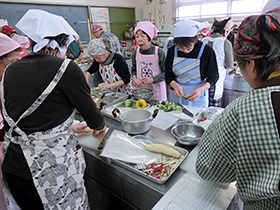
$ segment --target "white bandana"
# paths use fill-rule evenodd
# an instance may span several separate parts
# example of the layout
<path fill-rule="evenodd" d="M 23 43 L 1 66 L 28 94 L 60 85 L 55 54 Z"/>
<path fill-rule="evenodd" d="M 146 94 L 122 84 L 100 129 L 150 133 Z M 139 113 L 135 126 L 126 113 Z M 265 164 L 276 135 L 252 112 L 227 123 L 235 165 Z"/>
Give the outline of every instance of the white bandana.
<path fill-rule="evenodd" d="M 33 52 L 37 52 L 44 47 L 49 47 L 53 49 L 58 48 L 62 56 L 64 56 L 66 52 L 67 48 L 72 41 L 79 39 L 79 36 L 63 17 L 49 13 L 45 11 L 36 9 L 29 9 L 25 14 L 19 21 L 15 26 L 19 29 L 35 42 L 38 43 L 34 47 Z M 45 37 L 54 37 L 61 34 L 65 34 L 69 36 L 66 42 L 66 46 L 59 46 L 55 40 L 51 40 Z"/>

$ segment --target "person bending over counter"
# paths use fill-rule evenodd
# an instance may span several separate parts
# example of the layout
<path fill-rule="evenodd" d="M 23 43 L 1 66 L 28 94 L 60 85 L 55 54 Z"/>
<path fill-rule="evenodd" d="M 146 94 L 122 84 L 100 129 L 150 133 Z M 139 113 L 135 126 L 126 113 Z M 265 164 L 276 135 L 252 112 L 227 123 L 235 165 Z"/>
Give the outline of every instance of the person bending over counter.
<path fill-rule="evenodd" d="M 237 181 L 237 190 L 241 199 L 244 203 L 244 210 L 254 209 L 271 210 L 278 210 L 280 205 L 280 91 L 280 10 L 276 9 L 260 15 L 250 16 L 244 19 L 239 27 L 235 44 L 234 51 L 235 59 L 239 66 L 241 72 L 245 79 L 253 89 L 249 92 L 238 98 L 228 105 L 222 113 L 212 122 L 203 135 L 200 142 L 196 166 L 197 173 L 204 179 L 216 182 L 222 182 L 226 183 Z"/>
<path fill-rule="evenodd" d="M 41 10 L 29 9 L 15 26 L 30 38 L 30 44 L 33 52 L 7 67 L 4 73 L 2 81 L 2 107 L 4 120 L 5 138 L 4 150 L 5 154 L 2 171 L 5 182 L 4 187 L 4 192 L 9 205 L 8 209 L 65 209 L 69 206 L 73 209 L 89 209 L 87 194 L 83 179 L 85 168 L 85 162 L 82 149 L 79 147 L 76 135 L 71 131 L 73 111 L 75 107 L 83 117 L 89 127 L 94 130 L 93 134 L 100 134 L 105 132 L 106 128 L 103 117 L 90 96 L 90 90 L 84 75 L 80 68 L 72 60 L 63 58 L 70 43 L 80 37 L 62 17 Z M 9 201 L 14 199 L 16 203 Z M 11 206 L 12 204 L 18 207 Z"/>
<path fill-rule="evenodd" d="M 131 76 L 126 62 L 122 55 L 110 50 L 107 44 L 107 39 L 98 38 L 90 41 L 88 45 L 88 52 L 95 60 L 88 70 L 85 74 L 87 81 L 88 81 L 91 75 L 96 72 L 99 72 L 103 81 L 103 83 L 98 84 L 98 88 L 101 90 L 113 88 L 117 91 L 127 94 L 131 94 L 132 88 L 131 83 Z"/>
<path fill-rule="evenodd" d="M 202 105 L 206 107 L 208 106 L 208 89 L 216 83 L 219 77 L 215 53 L 212 48 L 198 40 L 197 33 L 206 26 L 204 24 L 196 21 L 183 19 L 174 24 L 172 31 L 172 34 L 174 38 L 174 45 L 168 49 L 165 68 L 165 75 L 166 83 L 170 86 L 169 99 L 172 102 L 178 102 L 185 105 L 199 107 Z"/>

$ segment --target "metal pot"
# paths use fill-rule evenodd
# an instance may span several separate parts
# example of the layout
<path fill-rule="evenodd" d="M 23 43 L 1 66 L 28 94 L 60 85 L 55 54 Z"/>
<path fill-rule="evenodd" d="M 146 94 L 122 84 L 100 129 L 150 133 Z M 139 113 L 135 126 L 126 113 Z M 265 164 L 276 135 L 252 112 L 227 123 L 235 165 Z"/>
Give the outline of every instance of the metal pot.
<path fill-rule="evenodd" d="M 158 109 L 154 110 L 154 112 L 152 115 L 149 111 L 140 109 L 136 109 L 128 110 L 120 114 L 120 109 L 116 108 L 112 111 L 112 115 L 116 118 L 118 117 L 121 121 L 122 126 L 124 131 L 130 134 L 141 134 L 147 132 L 150 128 L 150 122 L 156 117 L 158 113 Z"/>
<path fill-rule="evenodd" d="M 148 88 L 141 88 L 137 89 L 134 89 L 132 93 L 133 96 L 136 100 L 143 99 L 147 102 L 149 102 L 152 98 L 153 94 L 153 90 Z"/>

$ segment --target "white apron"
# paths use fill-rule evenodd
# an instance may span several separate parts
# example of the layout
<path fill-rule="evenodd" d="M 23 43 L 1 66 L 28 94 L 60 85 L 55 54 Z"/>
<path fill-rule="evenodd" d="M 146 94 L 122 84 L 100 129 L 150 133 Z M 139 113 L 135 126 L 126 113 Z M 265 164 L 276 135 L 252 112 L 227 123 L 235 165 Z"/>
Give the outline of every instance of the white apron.
<path fill-rule="evenodd" d="M 118 75 L 113 66 L 114 62 L 110 63 L 112 64 L 106 65 L 100 64 L 99 67 L 99 72 L 102 77 L 104 83 L 111 84 L 121 80 L 123 79 Z M 120 86 L 115 88 L 116 91 L 121 92 L 127 94 L 131 94 L 132 92 L 132 87 L 131 83 L 128 83 L 128 84 Z"/>
<path fill-rule="evenodd" d="M 174 50 L 173 71 L 176 77 L 176 82 L 183 88 L 184 94 L 186 94 L 190 95 L 192 91 L 204 85 L 206 81 L 202 80 L 201 81 L 200 66 L 200 59 L 204 50 L 206 44 L 202 43 L 199 53 L 197 58 L 190 58 L 178 57 L 177 52 L 177 47 L 175 44 Z M 169 95 L 170 101 L 173 102 L 178 102 L 185 105 L 197 107 L 201 107 L 201 104 L 208 108 L 208 90 L 202 92 L 196 101 L 192 102 L 183 98 L 184 97 L 178 97 L 175 95 L 173 90 L 170 90 Z"/>
<path fill-rule="evenodd" d="M 224 86 L 224 82 L 226 75 L 227 70 L 225 67 L 225 53 L 224 48 L 225 38 L 223 37 L 218 37 L 214 38 L 210 37 L 206 37 L 201 40 L 207 44 L 209 41 L 214 43 L 212 47 L 215 53 L 218 67 L 219 78 L 215 85 L 215 89 L 214 100 L 216 100 L 222 98 Z"/>
<path fill-rule="evenodd" d="M 85 169 L 85 162 L 82 149 L 76 150 L 77 140 L 75 136 L 71 131 L 72 120 L 71 116 L 63 123 L 49 130 L 41 132 L 37 132 L 27 135 L 17 126 L 18 122 L 22 119 L 32 114 L 48 96 L 57 84 L 63 75 L 71 59 L 66 59 L 61 65 L 54 78 L 49 85 L 39 97 L 20 117 L 17 122 L 8 116 L 4 104 L 4 93 L 2 93 L 2 100 L 3 114 L 5 119 L 11 128 L 6 132 L 5 137 L 4 154 L 6 152 L 10 142 L 20 145 L 29 167 L 33 180 L 35 186 L 41 198 L 45 210 L 54 209 L 61 210 L 84 209 L 82 210 L 89 209 L 88 200 L 84 183 L 83 177 Z M 4 181 L 4 186 L 3 188 L 9 209 L 16 209 L 16 206 L 9 206 L 9 204 L 14 204 L 13 200 L 9 196 L 9 190 Z M 13 131 L 19 134 L 19 136 L 12 136 Z"/>
<path fill-rule="evenodd" d="M 162 73 L 159 65 L 158 56 L 158 47 L 155 47 L 155 54 L 149 54 L 145 55 L 140 53 L 140 49 L 139 47 L 136 51 L 136 59 L 137 79 L 139 80 L 144 77 L 154 77 Z M 163 82 L 148 84 L 142 84 L 141 87 L 146 88 L 152 89 L 153 91 L 153 95 L 152 99 L 158 101 L 165 101 L 167 100 L 167 96 L 166 87 L 165 81 L 161 81 Z"/>

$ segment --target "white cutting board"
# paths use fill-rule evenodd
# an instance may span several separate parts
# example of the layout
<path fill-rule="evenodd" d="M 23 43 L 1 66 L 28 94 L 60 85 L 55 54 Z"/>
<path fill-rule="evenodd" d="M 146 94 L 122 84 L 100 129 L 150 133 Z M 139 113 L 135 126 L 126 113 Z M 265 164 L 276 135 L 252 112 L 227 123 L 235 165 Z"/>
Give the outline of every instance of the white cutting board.
<path fill-rule="evenodd" d="M 93 150 L 97 151 L 101 151 L 97 149 L 99 148 L 98 147 L 100 143 L 104 136 L 103 134 L 103 136 L 98 138 L 93 136 L 94 135 L 88 135 L 84 136 L 77 136 L 77 138 L 79 142 L 79 143 L 82 147 L 86 147 Z M 106 132 L 107 132 L 109 128 L 106 128 Z"/>
<path fill-rule="evenodd" d="M 197 157 L 198 151 L 198 144 L 189 154 L 185 160 L 181 163 L 180 167 L 181 169 L 194 174 L 199 175 L 196 172 L 195 165 Z"/>

